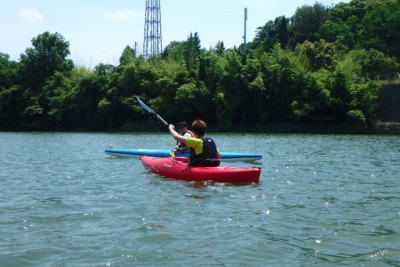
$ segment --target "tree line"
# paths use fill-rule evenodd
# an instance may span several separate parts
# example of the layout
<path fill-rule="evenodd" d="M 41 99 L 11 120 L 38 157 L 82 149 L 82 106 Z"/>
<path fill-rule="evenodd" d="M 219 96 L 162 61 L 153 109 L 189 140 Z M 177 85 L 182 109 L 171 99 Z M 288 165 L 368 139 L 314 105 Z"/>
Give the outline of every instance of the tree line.
<path fill-rule="evenodd" d="M 243 44 L 226 50 L 222 40 L 208 49 L 202 48 L 199 33 L 190 33 L 186 40 L 172 42 L 166 46 L 161 55 L 146 60 L 128 45 L 122 52 L 118 65 L 99 64 L 91 70 L 82 66 L 76 66 L 70 58 L 69 43 L 60 33 L 45 32 L 32 39 L 32 47 L 26 49 L 17 62 L 10 60 L 8 54 L 0 53 L 0 130 L 147 130 L 155 127 L 155 118 L 149 116 L 136 102 L 135 96 L 140 96 L 142 100 L 164 117 L 168 122 L 187 121 L 202 118 L 210 125 L 221 130 L 259 130 L 276 123 L 309 124 L 333 123 L 354 125 L 363 129 L 377 122 L 377 101 L 382 75 L 399 71 L 400 61 L 400 0 L 354 0 L 328 7 L 318 3 L 299 7 L 291 18 L 278 17 L 257 28 L 255 38 L 247 44 L 245 56 Z"/>

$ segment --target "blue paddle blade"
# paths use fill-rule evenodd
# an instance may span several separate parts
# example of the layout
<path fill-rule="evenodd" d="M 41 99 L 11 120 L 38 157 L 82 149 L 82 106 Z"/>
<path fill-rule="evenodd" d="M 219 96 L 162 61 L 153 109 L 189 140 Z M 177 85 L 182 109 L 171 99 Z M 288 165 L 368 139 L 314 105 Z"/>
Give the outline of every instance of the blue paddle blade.
<path fill-rule="evenodd" d="M 136 96 L 136 98 L 141 107 L 150 113 L 155 114 L 156 116 L 156 112 L 149 107 L 143 102 L 142 102 L 138 96 Z"/>
<path fill-rule="evenodd" d="M 138 96 L 135 96 L 141 107 L 150 113 L 156 115 L 157 119 L 159 119 L 164 125 L 168 126 L 168 123 L 160 116 L 153 110 L 149 107 L 143 102 L 142 102 Z"/>

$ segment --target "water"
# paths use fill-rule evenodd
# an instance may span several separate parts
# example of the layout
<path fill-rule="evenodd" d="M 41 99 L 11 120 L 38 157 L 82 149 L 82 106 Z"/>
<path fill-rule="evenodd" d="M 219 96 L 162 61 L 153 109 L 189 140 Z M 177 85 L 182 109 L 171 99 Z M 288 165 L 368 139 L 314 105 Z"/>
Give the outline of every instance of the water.
<path fill-rule="evenodd" d="M 105 154 L 104 149 L 110 146 L 117 148 L 169 148 L 175 144 L 168 133 L 148 134 L 40 133 L 0 133 L 0 266 L 340 266 L 400 266 L 400 139 L 396 136 L 237 134 L 213 134 L 221 151 L 263 153 L 263 160 L 256 165 L 263 167 L 259 185 L 238 186 L 219 184 L 203 185 L 161 178 L 145 172 L 139 160 L 115 158 Z M 239 162 L 235 164 L 244 167 L 252 164 Z"/>

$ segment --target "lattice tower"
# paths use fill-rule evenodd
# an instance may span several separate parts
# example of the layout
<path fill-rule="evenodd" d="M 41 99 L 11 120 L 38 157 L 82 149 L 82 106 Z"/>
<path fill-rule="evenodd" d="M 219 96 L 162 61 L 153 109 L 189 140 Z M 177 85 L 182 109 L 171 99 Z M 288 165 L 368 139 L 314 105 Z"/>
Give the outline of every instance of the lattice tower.
<path fill-rule="evenodd" d="M 161 21 L 161 13 L 160 0 L 146 0 L 145 16 L 144 37 L 143 54 L 145 59 L 148 59 L 152 57 L 160 55 L 162 51 L 162 44 Z"/>

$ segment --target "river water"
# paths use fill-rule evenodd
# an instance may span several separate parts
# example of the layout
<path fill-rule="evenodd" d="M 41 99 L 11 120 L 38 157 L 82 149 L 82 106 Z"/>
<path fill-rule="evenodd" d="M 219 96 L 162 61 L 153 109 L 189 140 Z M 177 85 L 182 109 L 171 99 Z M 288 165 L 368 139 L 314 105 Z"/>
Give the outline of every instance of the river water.
<path fill-rule="evenodd" d="M 263 159 L 255 163 L 238 162 L 229 164 L 246 167 L 253 165 L 263 167 L 259 185 L 201 184 L 167 179 L 145 172 L 140 160 L 117 158 L 104 154 L 104 148 L 170 148 L 175 144 L 167 132 L 157 133 L 0 133 L 0 266 L 340 266 L 400 266 L 400 140 L 398 136 L 363 135 L 242 134 L 210 134 L 216 141 L 221 151 L 259 153 L 263 155 Z"/>

